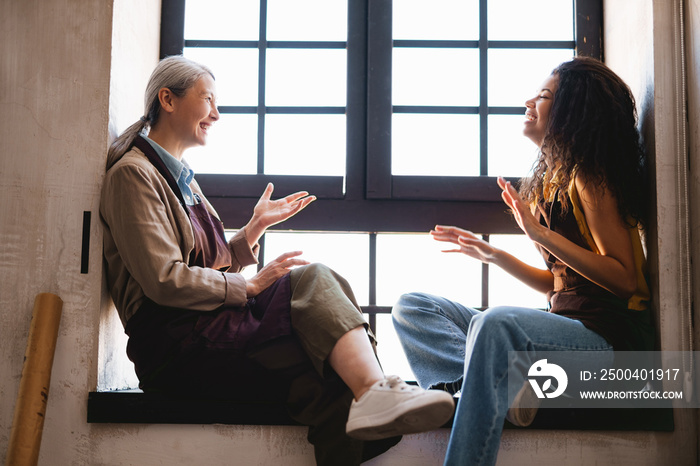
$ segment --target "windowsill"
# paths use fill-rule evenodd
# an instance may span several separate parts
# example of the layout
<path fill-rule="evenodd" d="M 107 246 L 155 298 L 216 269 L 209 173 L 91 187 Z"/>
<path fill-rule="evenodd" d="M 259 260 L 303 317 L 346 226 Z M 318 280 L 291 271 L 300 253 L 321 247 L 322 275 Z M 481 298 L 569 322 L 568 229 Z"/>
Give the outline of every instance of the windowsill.
<path fill-rule="evenodd" d="M 282 403 L 248 402 L 194 398 L 175 397 L 151 393 L 144 393 L 139 390 L 90 392 L 88 398 L 88 423 L 198 424 L 263 425 L 300 425 L 289 417 Z M 670 432 L 674 430 L 673 409 L 669 408 L 639 409 L 611 408 L 588 409 L 574 408 L 540 409 L 532 425 L 525 429 L 577 430 L 650 431 Z M 523 429 L 506 422 L 504 427 L 510 429 Z M 452 418 L 442 427 L 451 428 Z"/>

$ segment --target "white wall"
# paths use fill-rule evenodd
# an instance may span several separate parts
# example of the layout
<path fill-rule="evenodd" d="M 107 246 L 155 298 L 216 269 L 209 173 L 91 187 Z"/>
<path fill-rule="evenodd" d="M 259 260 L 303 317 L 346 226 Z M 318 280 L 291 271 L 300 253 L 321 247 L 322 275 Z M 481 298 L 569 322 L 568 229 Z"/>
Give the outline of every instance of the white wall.
<path fill-rule="evenodd" d="M 96 388 L 132 385 L 129 366 L 120 366 L 114 354 L 122 352 L 121 329 L 106 305 L 101 272 L 101 234 L 97 220 L 99 192 L 110 128 L 117 132 L 140 116 L 144 83 L 156 59 L 160 0 L 1 0 L 0 9 L 0 253 L 0 456 L 5 457 L 34 297 L 39 292 L 53 292 L 65 300 L 56 353 L 40 458 L 44 465 L 120 465 L 191 464 L 298 465 L 313 464 L 312 452 L 300 427 L 168 425 L 92 425 L 85 423 L 87 393 Z M 686 413 L 680 413 L 680 427 L 675 433 L 506 431 L 498 464 L 647 464 L 696 464 L 696 424 Z M 662 128 L 665 92 L 653 86 L 667 81 L 663 60 L 669 55 L 662 35 L 667 31 L 671 5 L 665 0 L 607 0 L 606 6 L 606 54 L 612 66 L 631 84 L 640 99 L 648 135 L 659 159 L 668 152 L 668 129 Z M 441 465 L 447 440 L 447 430 L 408 437 L 390 453 L 372 461 L 372 465 Z M 689 87 L 691 115 L 690 139 L 694 161 L 698 155 L 699 65 L 693 60 Z M 82 211 L 92 211 L 89 274 L 80 274 Z M 670 343 L 681 325 L 672 308 L 664 308 L 664 328 Z M 658 263 L 666 264 L 675 258 L 673 248 L 656 239 L 654 246 L 663 254 Z M 700 27 L 700 0 L 687 0 L 695 31 Z M 675 290 L 656 273 L 664 297 L 673 301 Z M 688 39 L 698 57 L 698 38 L 689 27 Z M 693 172 L 691 189 L 697 194 L 697 172 Z M 668 270 L 668 282 L 674 282 L 674 270 Z M 696 258 L 699 234 L 693 237 Z M 660 218 L 660 222 L 673 224 L 673 218 Z M 665 203 L 667 194 L 662 190 L 658 198 Z"/>

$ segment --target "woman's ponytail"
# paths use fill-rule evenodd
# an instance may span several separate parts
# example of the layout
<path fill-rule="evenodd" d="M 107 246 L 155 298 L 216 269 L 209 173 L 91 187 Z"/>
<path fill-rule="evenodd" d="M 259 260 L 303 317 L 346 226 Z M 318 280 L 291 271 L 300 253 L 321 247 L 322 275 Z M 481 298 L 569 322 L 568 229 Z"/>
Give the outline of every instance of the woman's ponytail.
<path fill-rule="evenodd" d="M 144 117 L 143 117 L 130 126 L 112 142 L 108 150 L 106 169 L 109 170 L 129 149 L 132 145 L 135 139 L 146 127 L 148 123 Z"/>

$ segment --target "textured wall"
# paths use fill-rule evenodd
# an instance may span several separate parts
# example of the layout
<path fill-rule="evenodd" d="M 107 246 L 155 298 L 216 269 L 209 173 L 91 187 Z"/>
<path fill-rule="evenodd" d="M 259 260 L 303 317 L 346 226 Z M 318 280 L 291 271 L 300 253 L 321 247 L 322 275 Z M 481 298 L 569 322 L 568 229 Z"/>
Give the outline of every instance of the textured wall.
<path fill-rule="evenodd" d="M 94 386 L 100 299 L 101 249 L 95 215 L 102 175 L 101 162 L 106 147 L 112 2 L 94 0 L 4 1 L 0 5 L 0 204 L 0 393 L 0 454 L 4 458 L 9 436 L 34 298 L 40 292 L 56 293 L 64 302 L 54 364 L 40 460 L 42 464 L 87 464 L 86 392 Z M 93 211 L 89 268 L 89 274 L 80 273 L 83 211 Z"/>

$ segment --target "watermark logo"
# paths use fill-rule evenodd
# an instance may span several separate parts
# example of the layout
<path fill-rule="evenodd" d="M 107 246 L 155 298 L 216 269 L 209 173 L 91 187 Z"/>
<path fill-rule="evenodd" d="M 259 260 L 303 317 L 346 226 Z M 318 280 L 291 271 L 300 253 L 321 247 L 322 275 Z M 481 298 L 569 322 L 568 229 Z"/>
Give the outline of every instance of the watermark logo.
<path fill-rule="evenodd" d="M 546 398 L 555 398 L 563 394 L 568 384 L 568 378 L 566 372 L 559 366 L 555 364 L 547 362 L 547 359 L 542 359 L 535 362 L 530 368 L 528 372 L 528 379 L 537 397 L 541 399 Z M 541 386 L 537 379 L 542 379 L 546 377 Z M 557 382 L 555 388 L 552 385 L 553 380 Z"/>

